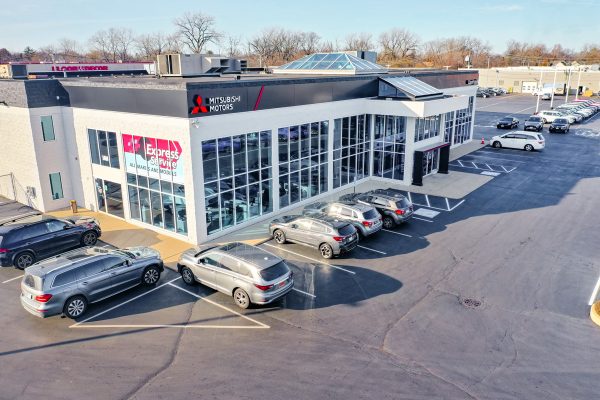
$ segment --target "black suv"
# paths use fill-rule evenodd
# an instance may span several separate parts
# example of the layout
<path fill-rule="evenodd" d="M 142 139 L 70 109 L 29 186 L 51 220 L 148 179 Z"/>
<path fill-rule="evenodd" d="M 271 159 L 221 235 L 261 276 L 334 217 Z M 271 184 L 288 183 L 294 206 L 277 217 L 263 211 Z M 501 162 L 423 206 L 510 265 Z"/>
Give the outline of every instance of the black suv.
<path fill-rule="evenodd" d="M 519 120 L 513 117 L 502 117 L 497 124 L 497 128 L 500 129 L 512 129 L 518 127 L 519 123 Z"/>
<path fill-rule="evenodd" d="M 528 118 L 528 119 L 524 121 L 524 128 L 522 128 L 526 131 L 529 130 L 533 130 L 538 132 L 543 130 L 544 124 L 543 120 L 542 118 L 538 116 L 533 115 Z"/>
<path fill-rule="evenodd" d="M 363 193 L 352 193 L 341 196 L 339 201 L 353 201 L 373 206 L 382 215 L 383 221 L 383 228 L 390 229 L 410 219 L 413 214 L 413 206 L 409 200 L 402 194 L 392 190 L 379 189 Z"/>
<path fill-rule="evenodd" d="M 72 220 L 66 219 L 59 219 L 47 216 L 39 215 L 31 217 L 0 223 L 0 266 L 9 266 L 13 265 L 17 268 L 24 269 L 39 260 L 55 255 L 72 248 L 80 246 L 90 246 L 96 244 L 98 238 L 101 234 L 100 226 L 95 219 L 87 217 Z"/>

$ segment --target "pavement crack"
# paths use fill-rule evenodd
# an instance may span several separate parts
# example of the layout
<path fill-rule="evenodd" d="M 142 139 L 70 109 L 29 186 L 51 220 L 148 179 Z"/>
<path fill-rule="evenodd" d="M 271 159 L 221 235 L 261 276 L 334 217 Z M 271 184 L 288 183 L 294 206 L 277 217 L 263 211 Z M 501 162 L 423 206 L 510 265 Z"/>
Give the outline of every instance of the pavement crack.
<path fill-rule="evenodd" d="M 155 381 L 157 377 L 172 366 L 176 359 L 179 353 L 181 342 L 186 329 L 179 329 L 177 338 L 175 343 L 169 355 L 169 358 L 166 363 L 153 373 L 148 376 L 144 381 L 121 398 L 124 400 L 129 400 L 134 398 L 141 390 L 150 385 Z M 189 324 L 196 303 L 192 303 L 192 308 L 191 306 L 186 317 L 186 321 L 185 325 Z"/>

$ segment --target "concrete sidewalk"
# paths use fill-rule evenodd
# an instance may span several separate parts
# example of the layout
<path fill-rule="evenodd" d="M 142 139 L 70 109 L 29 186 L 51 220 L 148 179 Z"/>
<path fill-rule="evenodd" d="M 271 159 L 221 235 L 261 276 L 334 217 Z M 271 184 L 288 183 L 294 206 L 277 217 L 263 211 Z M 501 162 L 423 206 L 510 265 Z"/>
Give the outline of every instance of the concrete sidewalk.
<path fill-rule="evenodd" d="M 174 268 L 180 254 L 187 249 L 195 246 L 185 241 L 176 239 L 129 223 L 119 218 L 100 212 L 95 212 L 80 208 L 76 214 L 73 214 L 70 208 L 64 210 L 54 211 L 46 214 L 61 218 L 65 218 L 81 216 L 89 216 L 95 218 L 99 223 L 102 229 L 102 235 L 100 239 L 106 243 L 119 248 L 138 246 L 147 246 L 159 251 L 163 260 L 167 266 Z"/>

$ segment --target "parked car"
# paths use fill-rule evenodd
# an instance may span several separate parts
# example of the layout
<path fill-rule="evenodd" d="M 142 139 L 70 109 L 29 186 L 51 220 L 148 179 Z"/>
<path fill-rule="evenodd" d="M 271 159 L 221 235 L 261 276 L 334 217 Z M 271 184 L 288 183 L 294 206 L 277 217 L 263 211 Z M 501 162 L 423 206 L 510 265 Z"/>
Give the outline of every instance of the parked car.
<path fill-rule="evenodd" d="M 525 131 L 530 130 L 538 131 L 538 132 L 543 130 L 544 123 L 542 118 L 538 116 L 534 115 L 533 115 L 528 118 L 528 119 L 524 121 L 524 128 L 523 128 Z"/>
<path fill-rule="evenodd" d="M 557 132 L 568 133 L 570 128 L 570 125 L 569 121 L 565 118 L 558 118 L 553 121 L 549 127 L 549 131 L 550 133 Z"/>
<path fill-rule="evenodd" d="M 19 269 L 25 269 L 37 261 L 79 246 L 91 246 L 96 244 L 97 240 L 101 235 L 101 228 L 95 219 L 87 217 L 82 217 L 78 219 L 59 219 L 49 216 L 38 215 L 1 224 L 0 229 L 0 266 L 13 266 Z"/>
<path fill-rule="evenodd" d="M 362 237 L 366 237 L 380 231 L 382 227 L 382 218 L 375 208 L 369 205 L 356 202 L 341 202 L 316 202 L 305 207 L 303 211 L 303 215 L 313 215 L 317 213 L 322 213 L 334 218 L 351 223 Z"/>
<path fill-rule="evenodd" d="M 497 124 L 497 128 L 500 129 L 512 129 L 518 127 L 519 123 L 519 119 L 512 117 L 502 117 Z"/>
<path fill-rule="evenodd" d="M 98 247 L 90 247 L 71 251 L 37 263 L 25 269 L 25 273 L 21 283 L 21 304 L 27 311 L 36 316 L 44 318 L 61 313 L 70 318 L 80 318 L 86 311 L 89 304 L 97 302 L 139 285 L 151 286 L 157 283 L 164 268 L 160 255 L 157 251 L 146 247 L 135 247 L 123 249 L 109 249 Z"/>
<path fill-rule="evenodd" d="M 274 220 L 270 223 L 269 230 L 271 237 L 273 237 L 277 243 L 282 244 L 289 242 L 305 245 L 311 247 L 317 248 L 323 258 L 328 259 L 350 251 L 355 248 L 359 240 L 357 231 L 352 224 L 331 217 L 324 214 L 317 214 L 309 216 L 294 215 L 281 217 Z"/>
<path fill-rule="evenodd" d="M 193 285 L 198 282 L 232 297 L 237 305 L 242 309 L 246 309 L 252 304 L 269 304 L 283 297 L 293 289 L 293 273 L 283 259 L 258 247 L 238 242 L 234 242 L 220 246 L 210 247 L 203 249 L 190 249 L 182 254 L 177 264 L 178 270 L 186 284 Z"/>
<path fill-rule="evenodd" d="M 551 100 L 551 93 L 543 93 L 541 96 L 541 100 Z"/>
<path fill-rule="evenodd" d="M 353 193 L 344 195 L 339 198 L 340 201 L 353 201 L 369 205 L 375 208 L 382 216 L 384 229 L 391 229 L 400 224 L 409 220 L 413 214 L 413 205 L 406 197 L 399 193 L 388 190 L 375 190 L 363 193 Z"/>
<path fill-rule="evenodd" d="M 544 123 L 550 123 L 556 118 L 557 118 L 561 117 L 561 113 L 559 111 L 549 110 L 542 110 L 544 111 L 540 111 L 537 115 L 541 117 L 543 119 Z"/>
<path fill-rule="evenodd" d="M 523 149 L 527 151 L 540 150 L 545 147 L 545 140 L 542 134 L 538 133 L 531 133 L 523 131 L 516 131 L 497 136 L 493 136 L 489 143 L 495 148 L 500 148 L 504 147 L 508 148 Z"/>

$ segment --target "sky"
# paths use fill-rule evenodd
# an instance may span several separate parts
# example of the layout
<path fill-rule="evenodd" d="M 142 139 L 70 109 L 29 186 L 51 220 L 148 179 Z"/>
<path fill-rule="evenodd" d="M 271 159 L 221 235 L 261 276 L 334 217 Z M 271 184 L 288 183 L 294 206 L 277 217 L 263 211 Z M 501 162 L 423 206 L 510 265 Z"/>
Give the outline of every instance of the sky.
<path fill-rule="evenodd" d="M 502 53 L 509 39 L 545 44 L 550 47 L 557 43 L 577 51 L 585 44 L 600 43 L 600 0 L 432 0 L 420 1 L 386 0 L 307 0 L 290 2 L 283 0 L 231 0 L 193 1 L 173 0 L 157 2 L 161 6 L 154 6 L 155 1 L 121 0 L 76 0 L 12 1 L 9 6 L 1 4 L 10 0 L 0 0 L 0 48 L 6 48 L 10 51 L 21 51 L 27 46 L 38 48 L 56 43 L 62 38 L 74 39 L 84 44 L 95 31 L 114 27 L 131 28 L 135 34 L 159 32 L 170 33 L 174 31 L 172 20 L 187 11 L 200 12 L 213 16 L 218 30 L 223 33 L 248 39 L 271 27 L 279 27 L 291 30 L 314 31 L 326 40 L 342 42 L 350 32 L 369 32 L 375 38 L 382 32 L 392 28 L 404 28 L 416 34 L 423 41 L 447 37 L 474 36 L 490 44 L 494 52 Z M 212 50 L 218 52 L 218 46 L 213 46 Z"/>

